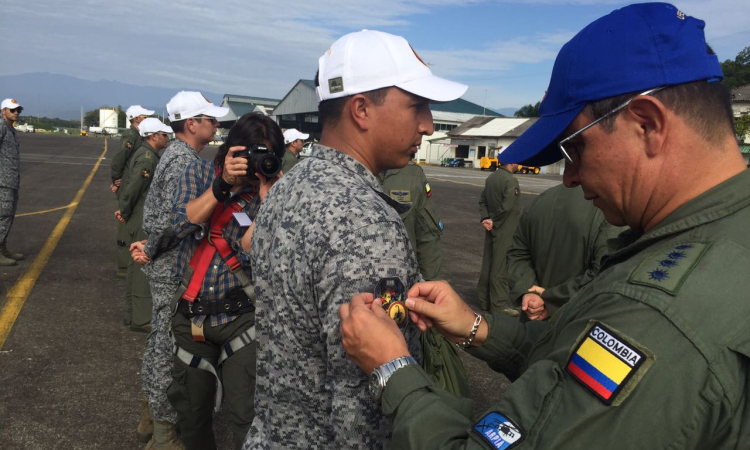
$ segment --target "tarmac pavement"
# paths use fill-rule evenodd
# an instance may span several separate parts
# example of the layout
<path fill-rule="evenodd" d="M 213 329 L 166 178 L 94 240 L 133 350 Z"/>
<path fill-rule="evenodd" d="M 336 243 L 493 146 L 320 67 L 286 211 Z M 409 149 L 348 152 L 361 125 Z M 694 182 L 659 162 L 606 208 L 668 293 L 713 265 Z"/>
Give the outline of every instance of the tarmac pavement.
<path fill-rule="evenodd" d="M 9 238 L 10 249 L 27 255 L 16 267 L 0 267 L 0 449 L 141 449 L 145 446 L 134 439 L 140 412 L 141 359 L 146 336 L 123 327 L 124 280 L 115 276 L 116 197 L 109 191 L 111 158 L 117 150 L 118 140 L 108 140 L 106 154 L 104 138 L 19 133 L 22 167 L 19 210 Z M 478 219 L 478 201 L 488 172 L 465 168 L 424 167 L 445 225 L 443 237 L 443 275 L 468 302 L 476 306 L 476 284 L 479 274 L 484 235 Z M 491 371 L 485 364 L 464 354 L 477 415 L 501 398 L 509 383 L 505 377 Z M 537 194 L 561 182 L 560 176 L 518 175 L 524 206 Z M 220 414 L 216 422 L 220 450 L 232 448 L 226 422 Z M 201 155 L 212 158 L 216 148 L 207 148 Z"/>

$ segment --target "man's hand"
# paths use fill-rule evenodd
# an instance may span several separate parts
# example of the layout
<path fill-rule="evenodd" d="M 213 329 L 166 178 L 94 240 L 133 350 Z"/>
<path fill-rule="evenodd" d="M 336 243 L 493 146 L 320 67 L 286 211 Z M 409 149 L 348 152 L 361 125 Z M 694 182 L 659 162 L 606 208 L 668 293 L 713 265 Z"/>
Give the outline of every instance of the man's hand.
<path fill-rule="evenodd" d="M 476 315 L 472 310 L 450 286 L 447 282 L 442 281 L 416 283 L 407 293 L 406 305 L 409 309 L 411 319 L 420 330 L 424 331 L 428 328 L 433 326 L 449 340 L 455 343 L 460 343 L 469 337 Z M 487 333 L 487 324 L 483 321 L 474 341 L 479 344 L 485 340 Z"/>
<path fill-rule="evenodd" d="M 147 241 L 143 240 L 144 241 L 137 241 L 132 243 L 129 249 L 132 257 L 135 262 L 141 265 L 144 265 L 151 261 L 145 253 L 144 248 Z"/>
<path fill-rule="evenodd" d="M 530 320 L 546 320 L 550 315 L 546 309 L 543 298 L 535 292 L 526 293 L 522 298 L 522 309 Z"/>
<path fill-rule="evenodd" d="M 341 325 L 342 342 L 348 357 L 364 372 L 369 375 L 379 366 L 399 357 L 410 355 L 404 337 L 393 319 L 391 319 L 383 309 L 379 300 L 373 300 L 373 293 L 361 293 L 353 296 L 350 302 L 341 306 L 339 310 Z"/>
<path fill-rule="evenodd" d="M 222 173 L 222 177 L 224 181 L 234 186 L 235 185 L 242 184 L 241 179 L 247 175 L 248 163 L 247 158 L 241 157 L 235 157 L 234 154 L 247 148 L 244 146 L 234 146 L 229 149 L 224 161 L 224 167 Z"/>
<path fill-rule="evenodd" d="M 116 219 L 117 220 L 122 223 L 126 223 L 126 221 L 121 214 L 120 210 L 116 210 L 114 214 Z"/>
<path fill-rule="evenodd" d="M 493 227 L 493 223 L 492 219 L 484 219 L 481 223 L 483 227 L 484 227 L 486 231 L 492 231 Z"/>
<path fill-rule="evenodd" d="M 118 191 L 119 187 L 119 185 L 115 185 L 113 182 L 110 186 L 110 188 L 111 192 L 116 193 Z M 118 179 L 117 181 L 119 181 Z"/>
<path fill-rule="evenodd" d="M 255 175 L 260 181 L 259 194 L 261 201 L 264 201 L 268 193 L 273 185 L 283 176 L 283 172 L 281 170 L 277 175 L 277 176 L 269 180 L 264 176 L 259 173 L 255 173 Z"/>

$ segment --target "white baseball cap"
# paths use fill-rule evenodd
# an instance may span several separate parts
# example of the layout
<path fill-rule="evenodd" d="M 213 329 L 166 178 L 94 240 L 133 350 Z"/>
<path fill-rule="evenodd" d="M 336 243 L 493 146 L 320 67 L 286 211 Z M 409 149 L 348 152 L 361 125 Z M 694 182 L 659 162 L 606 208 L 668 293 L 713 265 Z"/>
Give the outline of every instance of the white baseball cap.
<path fill-rule="evenodd" d="M 298 139 L 306 140 L 305 139 L 309 138 L 309 134 L 305 134 L 300 132 L 295 128 L 291 128 L 286 130 L 283 134 L 284 138 L 284 144 L 288 144 L 295 141 Z"/>
<path fill-rule="evenodd" d="M 316 90 L 319 101 L 343 97 L 392 86 L 436 102 L 445 102 L 455 100 L 465 93 L 468 86 L 434 76 L 428 67 L 404 38 L 383 32 L 370 30 L 363 30 L 342 36 L 319 58 L 319 86 Z"/>
<path fill-rule="evenodd" d="M 230 112 L 228 108 L 216 106 L 202 95 L 200 92 L 192 91 L 181 91 L 173 97 L 167 105 L 167 109 L 170 121 L 178 121 L 201 115 L 205 115 L 210 117 L 219 118 L 227 115 Z"/>
<path fill-rule="evenodd" d="M 173 132 L 172 128 L 162 123 L 159 119 L 155 118 L 145 118 L 139 126 L 139 131 L 141 136 L 145 137 L 158 132 L 172 133 Z"/>
<path fill-rule="evenodd" d="M 133 105 L 128 108 L 125 113 L 127 118 L 131 120 L 136 117 L 142 116 L 150 116 L 154 114 L 154 111 L 145 109 L 139 105 Z"/>
<path fill-rule="evenodd" d="M 17 108 L 22 107 L 15 99 L 8 98 L 8 99 L 3 100 L 1 104 L 0 109 L 4 109 L 6 108 L 13 109 Z"/>

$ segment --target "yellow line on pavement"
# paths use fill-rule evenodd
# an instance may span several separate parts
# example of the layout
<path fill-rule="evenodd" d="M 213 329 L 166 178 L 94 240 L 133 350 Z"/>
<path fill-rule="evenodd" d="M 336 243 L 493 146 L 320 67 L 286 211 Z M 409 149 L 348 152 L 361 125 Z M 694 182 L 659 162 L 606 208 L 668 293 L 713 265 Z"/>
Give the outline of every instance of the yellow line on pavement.
<path fill-rule="evenodd" d="M 467 185 L 480 187 L 484 187 L 486 185 L 482 184 L 479 184 L 464 182 L 450 180 L 443 178 L 433 176 L 429 176 L 429 180 L 435 180 L 447 182 L 451 183 Z M 521 194 L 530 195 L 539 195 L 539 193 L 526 192 L 522 191 Z"/>
<path fill-rule="evenodd" d="M 54 251 L 96 172 L 107 151 L 107 140 L 105 139 L 104 149 L 97 162 L 73 200 L 67 210 L 54 229 L 40 252 L 36 257 L 29 268 L 10 290 L 7 295 L 7 302 L 0 312 L 0 351 L 4 346 L 7 338 L 26 300 Z"/>
<path fill-rule="evenodd" d="M 29 216 L 34 215 L 38 215 L 53 212 L 70 208 L 78 205 L 74 202 L 64 206 L 33 212 L 18 214 L 15 215 L 16 218 L 19 217 Z"/>

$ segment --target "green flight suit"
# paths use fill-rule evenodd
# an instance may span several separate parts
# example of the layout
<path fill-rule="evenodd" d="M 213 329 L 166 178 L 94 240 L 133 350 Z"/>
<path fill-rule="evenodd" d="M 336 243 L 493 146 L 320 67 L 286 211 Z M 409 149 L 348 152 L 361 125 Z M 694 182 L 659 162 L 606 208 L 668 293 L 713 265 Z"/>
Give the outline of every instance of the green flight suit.
<path fill-rule="evenodd" d="M 607 240 L 615 237 L 626 228 L 612 226 L 605 221 L 603 213 L 584 197 L 581 187 L 567 188 L 561 184 L 542 193 L 523 211 L 510 248 L 507 254 L 509 288 L 511 301 L 517 306 L 521 306 L 523 297 L 533 285 L 545 288 L 542 298 L 550 317 L 581 288 L 598 273 L 601 261 L 608 251 Z M 519 318 L 523 321 L 529 320 L 522 311 Z"/>
<path fill-rule="evenodd" d="M 512 449 L 744 449 L 750 440 L 750 278 L 745 273 L 750 264 L 750 171 L 744 171 L 684 204 L 646 234 L 627 231 L 612 243 L 613 252 L 605 258 L 598 276 L 579 291 L 550 321 L 521 323 L 503 314 L 486 315 L 490 335 L 483 345 L 468 351 L 514 381 L 502 400 L 477 422 L 472 421 L 472 403 L 436 389 L 419 367 L 412 365 L 397 371 L 388 382 L 382 398 L 383 411 L 394 418 L 392 449 L 504 449 L 496 438 L 504 436 L 516 441 Z M 622 369 L 625 378 L 582 377 L 577 363 L 582 354 L 594 369 L 611 372 L 610 363 Z M 608 401 L 603 400 L 603 385 L 616 389 Z M 597 327 L 610 331 L 599 335 Z M 584 346 L 593 351 L 586 356 Z"/>
<path fill-rule="evenodd" d="M 501 167 L 486 178 L 485 187 L 479 200 L 480 221 L 490 218 L 493 222 L 493 231 L 485 231 L 485 236 L 482 265 L 477 291 L 480 308 L 484 311 L 493 312 L 499 312 L 511 307 L 509 289 L 506 257 L 521 214 L 520 191 L 518 182 L 515 176 L 509 172 L 505 166 Z"/>
<path fill-rule="evenodd" d="M 121 214 L 126 220 L 126 226 L 129 242 L 133 242 L 147 239 L 148 235 L 143 231 L 143 208 L 153 175 L 159 160 L 159 154 L 146 142 L 142 142 L 141 146 L 130 158 L 127 165 L 128 181 L 121 193 L 119 200 Z M 151 322 L 152 300 L 148 280 L 140 265 L 130 258 L 126 282 L 130 287 L 130 295 L 126 297 L 126 321 L 131 320 L 133 326 L 142 326 Z"/>
<path fill-rule="evenodd" d="M 412 203 L 412 209 L 400 215 L 406 229 L 410 241 L 417 256 L 420 272 L 425 280 L 434 280 L 440 278 L 440 274 L 442 254 L 441 239 L 443 224 L 438 214 L 427 179 L 422 168 L 410 160 L 408 165 L 401 169 L 392 169 L 381 173 L 379 177 L 384 192 L 392 198 L 403 203 Z"/>
<path fill-rule="evenodd" d="M 426 280 L 435 280 L 440 278 L 442 254 L 441 239 L 443 224 L 439 217 L 431 189 L 422 168 L 411 160 L 405 168 L 388 170 L 379 174 L 379 179 L 385 193 L 399 202 L 412 204 L 411 208 L 400 216 L 404 224 L 411 244 L 416 254 L 421 275 Z M 422 366 L 437 385 L 458 395 L 466 396 L 470 394 L 465 369 L 455 347 L 433 328 L 420 334 L 423 353 Z"/>
<path fill-rule="evenodd" d="M 141 145 L 142 139 L 139 132 L 133 125 L 123 132 L 119 145 L 119 150 L 112 159 L 111 166 L 111 176 L 112 182 L 119 179 L 121 183 L 117 193 L 118 201 L 120 197 L 129 175 L 126 169 L 128 161 L 132 155 Z M 131 258 L 129 252 L 129 234 L 126 225 L 118 222 L 117 239 L 117 273 L 126 273 Z"/>
<path fill-rule="evenodd" d="M 282 158 L 282 169 L 281 169 L 284 174 L 288 173 L 299 161 L 299 157 L 287 148 Z"/>

